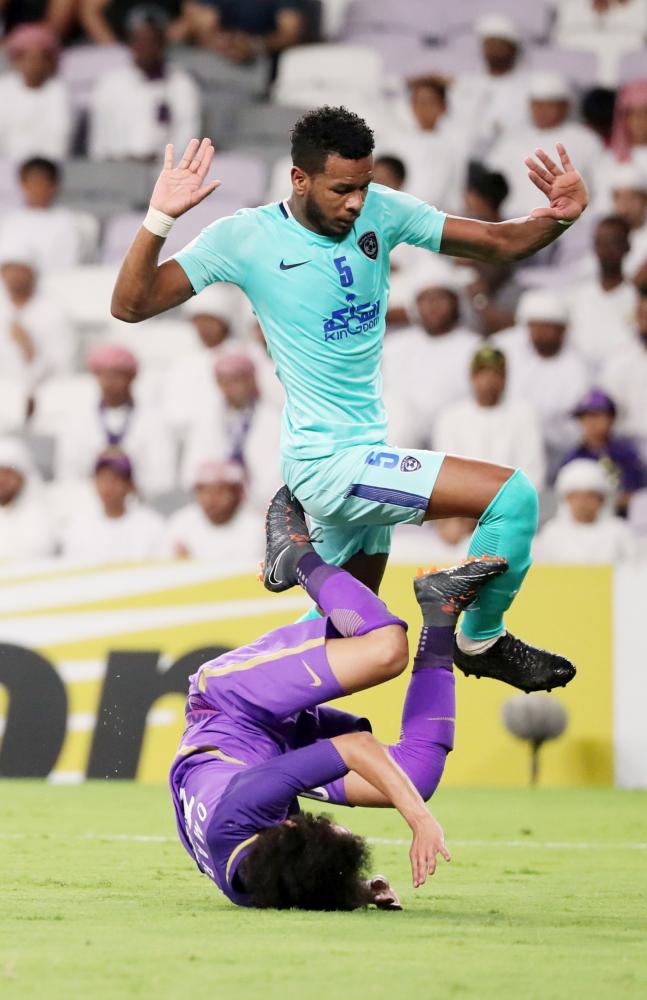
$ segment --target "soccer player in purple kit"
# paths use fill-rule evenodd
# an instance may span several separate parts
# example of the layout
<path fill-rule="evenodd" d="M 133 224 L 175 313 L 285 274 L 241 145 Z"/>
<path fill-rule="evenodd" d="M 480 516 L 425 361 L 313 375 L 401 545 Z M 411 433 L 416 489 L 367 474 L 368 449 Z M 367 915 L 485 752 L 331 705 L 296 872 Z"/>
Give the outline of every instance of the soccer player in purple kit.
<path fill-rule="evenodd" d="M 303 509 L 287 487 L 281 487 L 268 509 L 266 567 L 280 566 L 283 585 L 300 584 L 321 609 L 324 616 L 278 628 L 251 643 L 203 664 L 190 680 L 185 729 L 170 777 L 180 839 L 199 866 L 236 905 L 345 911 L 370 904 L 398 909 L 398 900 L 383 877 L 365 881 L 369 849 L 365 841 L 321 816 L 300 813 L 295 797 L 305 793 L 334 804 L 396 807 L 412 830 L 410 857 L 414 888 L 435 871 L 437 854 L 450 861 L 441 827 L 425 806 L 441 779 L 447 753 L 452 749 L 455 713 L 452 655 L 456 620 L 485 583 L 507 570 L 507 560 L 485 557 L 419 577 L 413 585 L 424 620 L 403 711 L 399 743 L 387 749 L 372 737 L 370 722 L 322 703 L 384 682 L 404 671 L 408 660 L 407 627 L 374 593 L 344 570 L 324 562 L 311 545 Z"/>

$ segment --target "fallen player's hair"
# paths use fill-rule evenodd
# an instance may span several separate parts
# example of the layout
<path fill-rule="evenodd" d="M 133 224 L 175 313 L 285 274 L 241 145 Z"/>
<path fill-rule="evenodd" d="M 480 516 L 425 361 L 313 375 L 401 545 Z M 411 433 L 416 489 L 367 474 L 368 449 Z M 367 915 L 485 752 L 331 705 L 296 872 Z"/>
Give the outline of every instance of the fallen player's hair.
<path fill-rule="evenodd" d="M 369 898 L 365 880 L 370 857 L 370 850 L 365 838 L 336 830 L 327 816 L 302 813 L 291 818 L 289 823 L 280 823 L 263 831 L 244 860 L 242 878 L 253 905 L 260 908 L 322 910 L 351 910 L 367 905 Z"/>
<path fill-rule="evenodd" d="M 374 133 L 360 116 L 342 106 L 336 107 L 325 105 L 303 114 L 297 121 L 291 131 L 291 150 L 293 164 L 310 175 L 324 172 L 328 155 L 335 154 L 345 159 L 357 160 L 370 156 L 374 148 Z"/>

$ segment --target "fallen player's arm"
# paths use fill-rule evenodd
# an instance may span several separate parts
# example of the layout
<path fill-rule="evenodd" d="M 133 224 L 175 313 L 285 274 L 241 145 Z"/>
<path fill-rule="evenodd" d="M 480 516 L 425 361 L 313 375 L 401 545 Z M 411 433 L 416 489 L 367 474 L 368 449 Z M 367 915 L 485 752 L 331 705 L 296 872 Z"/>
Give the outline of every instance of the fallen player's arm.
<path fill-rule="evenodd" d="M 429 811 L 414 785 L 381 744 L 370 733 L 355 733 L 333 738 L 332 742 L 348 768 L 378 790 L 403 817 L 412 830 L 413 840 L 410 855 L 414 888 L 424 883 L 428 874 L 433 874 L 436 867 L 436 854 L 440 853 L 446 860 L 450 861 L 450 855 L 445 845 L 443 830 Z"/>
<path fill-rule="evenodd" d="M 542 149 L 535 152 L 536 159 L 527 158 L 528 175 L 533 184 L 548 198 L 550 205 L 533 210 L 529 217 L 493 223 L 450 216 L 445 221 L 440 249 L 443 254 L 501 263 L 506 263 L 528 257 L 554 241 L 578 219 L 588 204 L 588 191 L 581 176 L 574 168 L 563 145 L 557 144 L 562 165 L 561 169 Z"/>
<path fill-rule="evenodd" d="M 177 167 L 173 167 L 173 145 L 166 146 L 164 167 L 154 188 L 148 213 L 124 259 L 114 288 L 111 305 L 112 316 L 127 322 L 138 322 L 177 306 L 193 296 L 193 288 L 184 270 L 175 260 L 169 260 L 159 265 L 159 255 L 173 221 L 203 200 L 219 185 L 218 181 L 204 182 L 213 158 L 214 150 L 209 139 L 203 139 L 200 144 L 195 138 L 188 145 Z"/>

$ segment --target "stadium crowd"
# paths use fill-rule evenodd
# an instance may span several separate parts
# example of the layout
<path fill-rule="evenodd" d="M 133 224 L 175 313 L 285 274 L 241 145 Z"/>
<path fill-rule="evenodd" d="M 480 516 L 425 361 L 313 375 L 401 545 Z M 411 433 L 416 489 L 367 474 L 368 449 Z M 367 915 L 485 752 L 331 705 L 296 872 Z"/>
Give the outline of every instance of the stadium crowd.
<path fill-rule="evenodd" d="M 182 147 L 192 135 L 210 134 L 217 148 L 213 170 L 223 187 L 177 223 L 165 248 L 172 255 L 209 222 L 243 207 L 289 196 L 288 130 L 302 109 L 319 103 L 342 103 L 364 115 L 376 133 L 376 181 L 432 202 L 445 211 L 493 221 L 525 215 L 538 203 L 523 157 L 561 141 L 588 183 L 592 200 L 584 218 L 550 247 L 513 267 L 441 258 L 405 245 L 393 252 L 383 371 L 391 441 L 523 467 L 541 494 L 537 560 L 583 564 L 647 558 L 647 0 L 471 0 L 451 6 L 439 0 L 166 0 L 144 6 L 122 0 L 0 0 L 0 504 L 0 561 L 51 556 L 100 562 L 192 557 L 222 563 L 263 557 L 263 509 L 279 482 L 279 436 L 282 393 L 250 305 L 234 286 L 213 286 L 167 316 L 131 327 L 109 316 L 109 299 L 119 263 L 142 219 L 166 141 Z M 473 522 L 454 518 L 394 532 L 393 556 L 402 560 L 450 562 L 465 555 Z"/>

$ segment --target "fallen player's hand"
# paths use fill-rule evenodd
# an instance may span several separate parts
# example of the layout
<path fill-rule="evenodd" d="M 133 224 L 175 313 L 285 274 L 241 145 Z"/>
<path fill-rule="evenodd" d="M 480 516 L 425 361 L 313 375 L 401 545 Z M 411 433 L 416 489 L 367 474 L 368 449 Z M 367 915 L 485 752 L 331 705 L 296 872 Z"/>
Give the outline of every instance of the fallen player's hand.
<path fill-rule="evenodd" d="M 414 889 L 425 883 L 428 874 L 433 875 L 436 869 L 436 855 L 440 853 L 446 861 L 450 861 L 451 857 L 444 841 L 444 834 L 440 825 L 429 812 L 413 827 L 413 840 L 410 852 L 410 857 Z"/>
<path fill-rule="evenodd" d="M 202 186 L 212 162 L 214 154 L 214 148 L 210 139 L 204 138 L 201 143 L 196 139 L 191 140 L 177 166 L 173 166 L 174 147 L 171 143 L 166 146 L 164 164 L 162 171 L 155 185 L 151 199 L 151 207 L 173 218 L 177 218 L 201 202 L 222 183 L 216 179 Z"/>
<path fill-rule="evenodd" d="M 558 143 L 556 147 L 560 157 L 563 170 L 540 148 L 535 151 L 535 158 L 529 157 L 524 160 L 528 170 L 528 176 L 538 189 L 544 193 L 550 202 L 550 207 L 536 208 L 529 214 L 534 218 L 551 218 L 565 222 L 571 223 L 577 220 L 588 204 L 588 191 L 580 174 L 573 166 L 563 145 Z"/>

